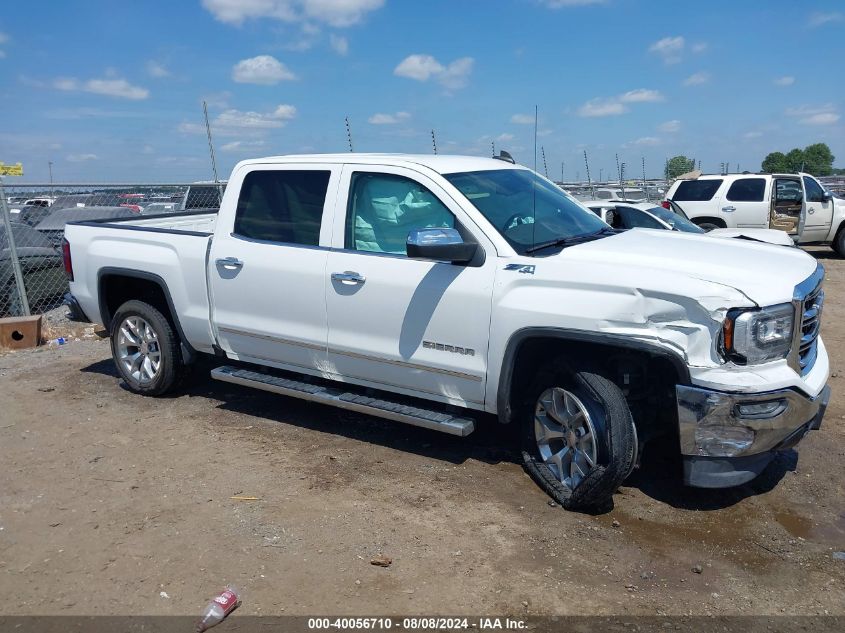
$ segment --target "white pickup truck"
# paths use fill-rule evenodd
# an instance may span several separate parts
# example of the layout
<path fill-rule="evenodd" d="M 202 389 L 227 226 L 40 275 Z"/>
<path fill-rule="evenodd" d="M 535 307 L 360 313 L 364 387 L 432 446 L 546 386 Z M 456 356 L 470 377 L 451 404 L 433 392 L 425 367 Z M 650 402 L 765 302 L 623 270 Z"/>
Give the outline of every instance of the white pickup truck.
<path fill-rule="evenodd" d="M 339 154 L 277 157 L 240 162 L 232 172 L 218 214 L 183 214 L 67 225 L 64 252 L 72 292 L 85 315 L 109 328 L 115 365 L 131 391 L 154 396 L 172 390 L 199 353 L 219 358 L 213 378 L 463 436 L 492 419 L 519 426 L 526 471 L 565 508 L 605 506 L 656 437 L 670 437 L 687 485 L 722 488 L 750 481 L 774 458 L 820 425 L 828 397 L 829 358 L 819 335 L 824 269 L 803 251 L 760 243 L 644 229 L 617 232 L 542 176 L 506 160 L 453 156 Z"/>
<path fill-rule="evenodd" d="M 810 174 L 756 174 L 750 173 L 719 175 L 696 175 L 690 178 L 682 177 L 673 183 L 667 193 L 666 198 L 679 207 L 690 220 L 705 229 L 725 228 L 738 229 L 778 229 L 789 233 L 797 243 L 804 245 L 815 244 L 830 245 L 839 256 L 845 257 L 845 200 L 833 196 Z"/>

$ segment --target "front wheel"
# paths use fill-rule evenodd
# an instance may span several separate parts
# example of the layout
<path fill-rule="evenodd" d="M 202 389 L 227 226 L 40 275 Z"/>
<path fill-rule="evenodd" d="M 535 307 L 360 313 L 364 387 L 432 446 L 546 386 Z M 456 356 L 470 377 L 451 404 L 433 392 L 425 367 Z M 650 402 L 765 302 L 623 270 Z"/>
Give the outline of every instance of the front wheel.
<path fill-rule="evenodd" d="M 177 385 L 182 374 L 183 367 L 179 340 L 168 320 L 160 311 L 151 305 L 141 301 L 132 300 L 125 303 L 117 310 L 112 320 L 111 343 L 113 358 L 117 369 L 130 391 L 144 395 L 158 396 L 168 392 Z"/>
<path fill-rule="evenodd" d="M 838 231 L 838 232 L 832 244 L 832 248 L 839 257 L 845 258 L 845 226 Z"/>
<path fill-rule="evenodd" d="M 530 392 L 531 397 L 523 412 L 523 457 L 525 468 L 532 477 L 557 503 L 570 510 L 599 510 L 611 503 L 612 495 L 633 469 L 637 450 L 636 428 L 623 393 L 613 382 L 596 373 L 551 368 L 540 373 Z"/>

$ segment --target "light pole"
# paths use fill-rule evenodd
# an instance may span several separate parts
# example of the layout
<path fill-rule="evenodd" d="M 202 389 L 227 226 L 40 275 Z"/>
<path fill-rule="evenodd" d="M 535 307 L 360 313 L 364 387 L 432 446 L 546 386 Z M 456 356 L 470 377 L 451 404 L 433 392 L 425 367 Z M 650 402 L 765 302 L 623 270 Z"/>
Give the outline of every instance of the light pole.
<path fill-rule="evenodd" d="M 52 161 L 48 161 L 49 176 L 50 188 L 50 197 L 53 198 L 53 180 L 52 167 L 53 163 Z"/>

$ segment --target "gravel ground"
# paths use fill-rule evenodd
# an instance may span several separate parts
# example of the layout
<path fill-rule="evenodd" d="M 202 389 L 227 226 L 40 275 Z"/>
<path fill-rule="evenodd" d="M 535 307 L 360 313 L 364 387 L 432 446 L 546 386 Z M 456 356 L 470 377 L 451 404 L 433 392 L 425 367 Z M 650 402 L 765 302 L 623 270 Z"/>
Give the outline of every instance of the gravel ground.
<path fill-rule="evenodd" d="M 176 396 L 158 399 L 139 398 L 122 388 L 111 363 L 108 343 L 91 325 L 67 323 L 60 309 L 47 319 L 51 339 L 66 334 L 67 344 L 0 355 L 0 592 L 5 595 L 0 614 L 194 614 L 228 581 L 242 588 L 244 601 L 237 614 L 687 614 L 845 614 L 845 563 L 833 554 L 845 549 L 845 450 L 843 378 L 845 326 L 836 318 L 845 307 L 845 264 L 817 249 L 828 270 L 824 336 L 833 361 L 833 395 L 824 427 L 785 455 L 752 484 L 731 490 L 711 492 L 683 488 L 661 460 L 651 460 L 616 494 L 614 510 L 598 516 L 570 513 L 553 506 L 521 469 L 512 432 L 491 424 L 464 440 L 209 380 L 205 365 Z M 370 564 L 379 554 L 393 559 L 388 568 Z"/>

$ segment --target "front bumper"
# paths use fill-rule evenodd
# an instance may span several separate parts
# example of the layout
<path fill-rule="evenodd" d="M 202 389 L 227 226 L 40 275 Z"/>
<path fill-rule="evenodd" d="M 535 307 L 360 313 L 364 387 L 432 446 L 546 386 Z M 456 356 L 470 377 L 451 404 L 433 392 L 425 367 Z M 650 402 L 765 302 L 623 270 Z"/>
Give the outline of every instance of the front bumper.
<path fill-rule="evenodd" d="M 791 389 L 752 394 L 721 392 L 678 384 L 676 388 L 678 407 L 680 447 L 684 463 L 684 483 L 697 487 L 718 488 L 739 485 L 756 477 L 774 457 L 776 451 L 790 448 L 799 442 L 809 430 L 819 428 L 829 399 L 830 387 L 826 385 L 816 398 L 811 398 Z"/>

